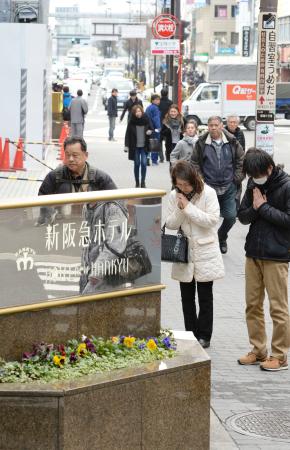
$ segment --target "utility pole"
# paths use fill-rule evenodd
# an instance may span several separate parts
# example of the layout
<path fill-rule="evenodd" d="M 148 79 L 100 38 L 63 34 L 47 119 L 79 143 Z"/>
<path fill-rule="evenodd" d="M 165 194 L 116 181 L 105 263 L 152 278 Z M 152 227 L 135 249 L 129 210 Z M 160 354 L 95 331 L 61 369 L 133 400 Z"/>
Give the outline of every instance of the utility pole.
<path fill-rule="evenodd" d="M 155 93 L 155 88 L 157 84 L 156 80 L 157 76 L 156 71 L 157 70 L 156 65 L 156 56 L 154 54 L 154 64 L 153 73 L 154 71 L 153 76 L 154 76 L 153 81 L 153 90 Z M 155 0 L 155 18 L 157 15 L 157 0 Z"/>
<path fill-rule="evenodd" d="M 258 22 L 258 46 L 257 77 L 256 100 L 256 121 L 255 146 L 267 152 L 272 155 L 274 152 L 274 123 L 276 107 L 276 78 L 277 48 L 277 6 L 278 0 L 260 0 L 260 10 Z"/>
<path fill-rule="evenodd" d="M 172 76 L 173 88 L 172 99 L 175 104 L 178 104 L 178 77 L 179 75 L 178 70 L 182 70 L 182 68 L 178 65 L 179 66 L 174 65 L 174 61 L 172 56 Z M 180 4 L 180 0 L 175 0 L 173 1 L 174 5 L 174 14 L 176 18 L 177 18 L 179 23 L 178 26 L 178 34 L 180 37 L 181 33 L 181 26 L 180 22 L 181 16 Z"/>

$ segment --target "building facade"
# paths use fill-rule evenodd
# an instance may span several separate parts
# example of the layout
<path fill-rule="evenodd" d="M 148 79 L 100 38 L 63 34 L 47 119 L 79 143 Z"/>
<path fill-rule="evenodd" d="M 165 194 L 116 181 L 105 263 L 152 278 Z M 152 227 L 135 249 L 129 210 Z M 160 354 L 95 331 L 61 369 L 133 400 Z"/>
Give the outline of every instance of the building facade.
<path fill-rule="evenodd" d="M 203 71 L 207 60 L 218 55 L 233 55 L 237 53 L 239 42 L 239 34 L 236 29 L 237 4 L 236 0 L 212 0 L 207 2 L 204 6 L 194 10 L 195 40 L 192 47 L 193 58 L 199 68 Z"/>

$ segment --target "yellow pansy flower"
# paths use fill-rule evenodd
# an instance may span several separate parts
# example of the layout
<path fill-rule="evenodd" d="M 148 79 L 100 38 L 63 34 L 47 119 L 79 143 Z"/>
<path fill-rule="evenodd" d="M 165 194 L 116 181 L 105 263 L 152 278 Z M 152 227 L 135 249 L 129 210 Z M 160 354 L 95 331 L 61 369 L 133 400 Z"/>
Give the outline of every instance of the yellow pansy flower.
<path fill-rule="evenodd" d="M 80 343 L 77 349 L 77 353 L 78 355 L 86 353 L 86 345 L 85 343 L 81 343 L 81 345 Z"/>
<path fill-rule="evenodd" d="M 149 339 L 149 340 L 146 345 L 149 350 L 152 351 L 156 350 L 157 346 L 154 340 L 153 339 Z"/>
<path fill-rule="evenodd" d="M 119 342 L 119 338 L 115 336 L 114 335 L 111 339 L 113 343 L 118 343 Z"/>
<path fill-rule="evenodd" d="M 55 355 L 53 358 L 53 363 L 58 366 L 60 367 L 64 364 L 65 360 L 65 358 L 66 357 L 62 356 Z"/>
<path fill-rule="evenodd" d="M 125 337 L 124 340 L 124 345 L 129 348 L 132 348 L 136 339 L 134 338 L 136 337 L 132 337 L 128 336 L 130 337 Z"/>

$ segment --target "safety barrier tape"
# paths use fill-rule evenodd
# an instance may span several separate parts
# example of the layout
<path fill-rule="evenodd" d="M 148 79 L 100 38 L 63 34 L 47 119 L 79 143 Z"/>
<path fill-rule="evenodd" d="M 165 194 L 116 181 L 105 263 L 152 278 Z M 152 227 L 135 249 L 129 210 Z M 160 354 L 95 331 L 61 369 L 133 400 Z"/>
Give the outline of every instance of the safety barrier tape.
<path fill-rule="evenodd" d="M 36 141 L 28 141 L 22 140 L 23 145 L 24 144 L 35 145 L 48 145 L 61 146 L 61 145 L 58 140 L 52 140 L 48 142 Z M 9 142 L 17 146 L 19 141 L 13 141 L 9 139 Z"/>
<path fill-rule="evenodd" d="M 14 175 L 9 175 L 11 176 L 0 176 L 0 179 L 6 179 L 16 181 L 20 180 L 23 181 L 31 181 L 42 182 L 45 180 L 41 179 L 38 179 L 34 177 L 28 177 L 26 178 L 18 177 Z"/>
<path fill-rule="evenodd" d="M 27 154 L 30 157 L 44 166 L 51 170 L 53 170 L 53 168 L 49 166 L 45 163 L 29 153 L 29 152 L 26 151 L 28 150 L 23 149 L 23 153 Z M 18 145 L 18 142 L 12 141 L 8 141 L 11 143 L 16 146 Z"/>

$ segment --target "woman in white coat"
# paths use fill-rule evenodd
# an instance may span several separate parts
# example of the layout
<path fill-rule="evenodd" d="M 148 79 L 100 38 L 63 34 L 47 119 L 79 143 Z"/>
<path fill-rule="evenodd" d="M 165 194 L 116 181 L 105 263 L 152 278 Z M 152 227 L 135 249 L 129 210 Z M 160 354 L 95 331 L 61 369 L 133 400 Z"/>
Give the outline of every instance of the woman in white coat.
<path fill-rule="evenodd" d="M 204 348 L 209 347 L 213 328 L 213 281 L 224 276 L 224 269 L 222 257 L 220 251 L 216 226 L 219 222 L 220 212 L 218 200 L 215 190 L 204 183 L 200 176 L 190 163 L 186 161 L 179 161 L 174 166 L 171 173 L 172 183 L 175 189 L 171 191 L 169 198 L 168 213 L 166 221 L 166 227 L 175 230 L 181 229 L 188 239 L 189 247 L 189 254 L 188 263 L 174 263 L 172 269 L 172 278 L 180 282 L 181 297 L 185 324 L 185 329 L 192 332 Z M 198 292 L 199 312 L 196 311 L 195 297 L 196 287 Z"/>

